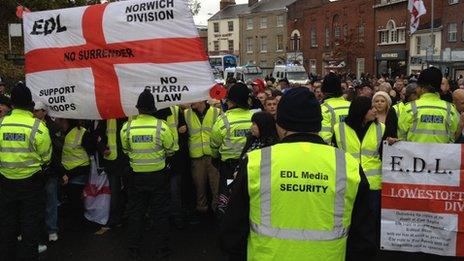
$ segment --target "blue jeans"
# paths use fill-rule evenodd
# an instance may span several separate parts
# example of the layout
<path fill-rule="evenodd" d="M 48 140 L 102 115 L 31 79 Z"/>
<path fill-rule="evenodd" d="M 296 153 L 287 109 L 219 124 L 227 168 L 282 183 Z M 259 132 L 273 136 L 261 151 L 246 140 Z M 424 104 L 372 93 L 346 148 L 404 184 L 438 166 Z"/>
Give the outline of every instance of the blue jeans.
<path fill-rule="evenodd" d="M 46 193 L 46 206 L 45 221 L 47 228 L 47 232 L 50 234 L 59 232 L 58 231 L 57 219 L 58 213 L 57 214 L 58 202 L 58 178 L 54 177 L 53 177 L 49 179 L 48 180 L 45 187 Z"/>

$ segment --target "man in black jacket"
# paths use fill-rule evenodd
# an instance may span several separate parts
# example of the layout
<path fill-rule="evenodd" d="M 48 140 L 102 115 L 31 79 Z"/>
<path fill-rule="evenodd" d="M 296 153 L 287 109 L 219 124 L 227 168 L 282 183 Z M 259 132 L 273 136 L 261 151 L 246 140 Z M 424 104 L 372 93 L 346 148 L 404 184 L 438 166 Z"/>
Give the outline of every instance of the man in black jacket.
<path fill-rule="evenodd" d="M 246 260 L 247 254 L 247 242 L 250 232 L 250 198 L 248 185 L 248 158 L 241 163 L 237 177 L 236 184 L 233 190 L 231 199 L 221 227 L 221 244 L 223 248 L 229 256 L 230 260 Z M 281 143 L 298 143 L 324 144 L 324 140 L 316 134 L 320 128 L 320 108 L 314 97 L 314 110 L 318 110 L 318 115 L 301 115 L 301 111 L 305 111 L 307 104 L 311 104 L 311 100 L 302 100 L 312 96 L 303 88 L 296 88 L 288 93 L 299 92 L 294 95 L 285 95 L 279 105 L 278 109 L 277 118 L 278 128 L 280 128 L 280 136 L 284 137 Z M 362 257 L 366 258 L 375 254 L 375 239 L 372 222 L 374 222 L 369 211 L 368 197 L 369 187 L 366 177 L 360 169 L 360 180 L 356 197 L 353 207 L 351 223 L 348 237 L 347 250 L 347 260 L 355 260 Z M 284 109 L 286 114 L 285 118 L 286 124 L 282 124 L 283 120 L 278 118 L 284 116 Z M 279 127 L 279 125 L 286 125 L 287 128 Z M 307 118 L 317 119 L 317 121 L 313 121 Z M 298 126 L 303 123 L 306 126 Z M 295 131 L 301 127 L 301 131 Z M 290 129 L 289 125 L 295 127 Z M 314 128 L 310 125 L 314 123 Z M 293 115 L 290 118 L 288 114 Z M 285 214 L 279 213 L 280 216 Z"/>

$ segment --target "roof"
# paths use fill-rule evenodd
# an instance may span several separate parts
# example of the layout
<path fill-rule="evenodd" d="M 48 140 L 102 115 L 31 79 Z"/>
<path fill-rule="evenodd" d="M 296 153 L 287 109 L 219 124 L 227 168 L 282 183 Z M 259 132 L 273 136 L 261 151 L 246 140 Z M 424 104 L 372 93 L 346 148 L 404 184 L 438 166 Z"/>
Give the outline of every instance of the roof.
<path fill-rule="evenodd" d="M 298 0 L 261 0 L 251 7 L 250 13 L 259 13 L 275 11 L 280 10 L 285 10 L 287 6 L 297 1 Z"/>
<path fill-rule="evenodd" d="M 242 14 L 247 13 L 250 11 L 250 7 L 246 4 L 241 4 L 237 5 L 230 5 L 223 9 L 219 11 L 210 18 L 207 20 L 210 21 L 228 19 L 238 18 L 239 14 Z"/>

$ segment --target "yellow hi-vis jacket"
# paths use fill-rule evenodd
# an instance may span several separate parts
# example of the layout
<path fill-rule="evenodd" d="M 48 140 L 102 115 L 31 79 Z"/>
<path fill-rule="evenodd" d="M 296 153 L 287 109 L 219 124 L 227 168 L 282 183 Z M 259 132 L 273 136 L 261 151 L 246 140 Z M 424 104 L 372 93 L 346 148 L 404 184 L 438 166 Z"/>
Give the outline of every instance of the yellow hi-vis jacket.
<path fill-rule="evenodd" d="M 338 147 L 344 151 L 350 154 L 357 159 L 363 170 L 368 180 L 371 190 L 381 190 L 382 174 L 382 162 L 378 151 L 381 145 L 382 139 L 385 132 L 385 125 L 382 123 L 372 123 L 369 127 L 362 141 L 360 141 L 355 131 L 346 123 L 340 123 L 335 125 L 334 130 L 335 137 Z"/>
<path fill-rule="evenodd" d="M 163 120 L 158 119 L 151 115 L 141 114 L 134 120 L 126 122 L 121 130 L 120 134 L 122 145 L 124 152 L 128 154 L 130 161 L 130 165 L 134 172 L 154 172 L 164 169 L 166 165 L 165 161 L 167 156 L 173 155 L 175 151 L 173 134 Z"/>
<path fill-rule="evenodd" d="M 170 129 L 174 139 L 174 151 L 178 151 L 179 149 L 179 141 L 178 128 L 179 120 L 180 106 L 176 105 L 171 107 L 170 108 L 172 114 L 167 117 L 166 122 L 169 128 Z"/>
<path fill-rule="evenodd" d="M 449 103 L 440 99 L 439 93 L 425 93 L 417 100 L 406 104 L 398 120 L 398 137 L 405 141 L 428 143 L 453 143 L 455 139 L 455 133 L 457 130 L 459 122 L 459 115 L 456 109 Z"/>
<path fill-rule="evenodd" d="M 247 250 L 248 260 L 255 261 L 280 260 L 284 261 L 305 260 L 344 261 L 345 257 L 347 239 L 355 200 L 361 178 L 359 172 L 359 164 L 352 156 L 339 149 L 327 145 L 304 142 L 279 144 L 250 152 L 248 156 L 247 172 L 248 176 L 248 193 L 250 197 L 250 231 Z M 309 161 L 307 159 L 318 159 Z"/>
<path fill-rule="evenodd" d="M 111 152 L 109 154 L 104 156 L 104 159 L 112 161 L 117 159 L 118 155 L 117 146 L 117 120 L 115 119 L 108 119 L 106 123 L 107 127 L 106 126 L 107 146 L 110 151 Z"/>
<path fill-rule="evenodd" d="M 351 102 L 347 101 L 342 97 L 337 97 L 335 98 L 330 98 L 325 100 L 321 106 L 322 118 L 322 127 L 319 135 L 327 144 L 331 144 L 333 135 L 334 127 L 335 124 L 340 122 L 344 122 L 344 121 L 348 114 Z"/>
<path fill-rule="evenodd" d="M 185 119 L 188 127 L 189 137 L 189 150 L 191 158 L 199 158 L 205 156 L 211 156 L 212 154 L 210 144 L 210 136 L 212 128 L 218 117 L 220 113 L 220 109 L 210 106 L 207 111 L 202 122 L 201 123 L 196 113 L 192 109 L 188 109 L 184 111 Z"/>
<path fill-rule="evenodd" d="M 246 136 L 250 133 L 252 112 L 248 110 L 240 108 L 234 108 L 221 115 L 214 125 L 211 134 L 210 145 L 211 143 L 212 156 L 216 158 L 220 155 L 223 162 L 229 159 L 239 159 L 246 142 Z"/>
<path fill-rule="evenodd" d="M 63 167 L 67 170 L 71 170 L 77 167 L 86 166 L 90 166 L 90 160 L 89 156 L 86 151 L 82 146 L 82 142 L 84 134 L 86 131 L 86 129 L 82 127 L 78 128 L 79 127 L 74 127 L 66 136 L 64 142 L 62 152 L 62 160 L 61 160 Z"/>
<path fill-rule="evenodd" d="M 38 172 L 42 170 L 42 165 L 46 165 L 51 159 L 52 149 L 51 142 L 48 130 L 44 123 L 39 120 L 34 118 L 32 113 L 28 111 L 20 109 L 14 109 L 11 114 L 0 119 L 0 174 L 8 179 L 17 180 L 29 178 Z"/>

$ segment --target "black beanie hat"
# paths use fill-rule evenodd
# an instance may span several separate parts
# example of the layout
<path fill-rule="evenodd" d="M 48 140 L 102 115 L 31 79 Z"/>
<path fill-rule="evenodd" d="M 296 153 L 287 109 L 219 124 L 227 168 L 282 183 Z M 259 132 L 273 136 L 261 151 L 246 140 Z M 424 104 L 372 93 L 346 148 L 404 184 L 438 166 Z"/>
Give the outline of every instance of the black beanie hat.
<path fill-rule="evenodd" d="M 147 111 L 148 112 L 155 112 L 156 110 L 154 99 L 154 97 L 151 92 L 147 89 L 146 89 L 139 95 L 137 103 L 136 108 Z"/>
<path fill-rule="evenodd" d="M 417 81 L 417 85 L 425 87 L 430 86 L 434 88 L 435 92 L 439 92 L 440 90 L 442 80 L 443 76 L 441 71 L 437 68 L 435 67 L 431 67 L 422 71 Z"/>
<path fill-rule="evenodd" d="M 325 76 L 322 84 L 321 89 L 322 92 L 327 94 L 328 93 L 336 95 L 341 95 L 342 93 L 341 80 L 335 73 L 329 73 L 329 74 Z"/>
<path fill-rule="evenodd" d="M 321 124 L 322 118 L 320 105 L 315 96 L 307 87 L 298 87 L 297 88 L 293 88 L 286 92 L 281 99 L 278 105 L 276 122 L 279 126 L 288 131 L 299 132 L 319 132 L 321 129 Z"/>
<path fill-rule="evenodd" d="M 248 102 L 250 89 L 249 91 L 248 87 L 243 83 L 236 83 L 230 88 L 228 92 L 227 99 L 237 104 L 237 106 L 244 108 L 248 108 L 249 106 Z"/>
<path fill-rule="evenodd" d="M 11 101 L 12 105 L 18 108 L 27 109 L 32 108 L 34 107 L 34 103 L 32 99 L 32 95 L 30 90 L 25 84 L 21 82 L 17 84 L 16 84 L 11 91 Z"/>

